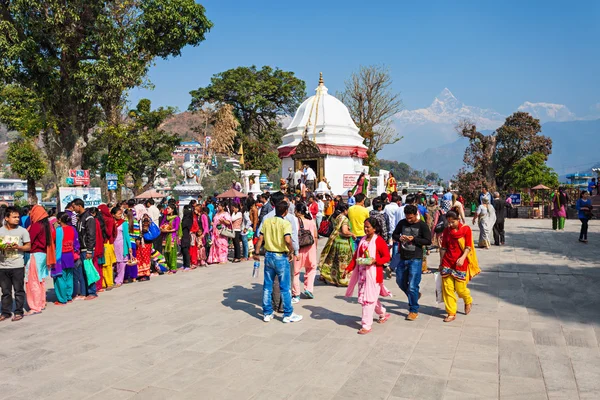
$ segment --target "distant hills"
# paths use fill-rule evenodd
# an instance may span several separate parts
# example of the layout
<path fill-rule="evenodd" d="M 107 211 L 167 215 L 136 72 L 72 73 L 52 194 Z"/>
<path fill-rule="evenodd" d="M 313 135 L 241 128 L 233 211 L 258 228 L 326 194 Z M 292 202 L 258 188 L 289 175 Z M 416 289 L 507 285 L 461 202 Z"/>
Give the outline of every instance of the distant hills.
<path fill-rule="evenodd" d="M 437 173 L 445 179 L 450 179 L 463 164 L 464 151 L 468 144 L 468 140 L 458 136 L 454 129 L 457 122 L 462 119 L 474 121 L 480 131 L 487 134 L 503 124 L 506 117 L 493 110 L 464 105 L 446 87 L 434 100 L 428 108 L 415 110 L 405 110 L 396 115 L 395 124 L 397 130 L 404 138 L 396 144 L 387 146 L 378 154 L 380 158 L 408 163 L 412 168 L 420 170 L 426 169 Z M 600 117 L 587 119 L 579 118 L 565 106 L 558 104 L 525 102 L 517 109 L 531 114 L 542 121 L 542 134 L 553 139 L 553 151 L 549 158 L 548 164 L 561 176 L 572 172 L 587 171 L 600 161 Z"/>

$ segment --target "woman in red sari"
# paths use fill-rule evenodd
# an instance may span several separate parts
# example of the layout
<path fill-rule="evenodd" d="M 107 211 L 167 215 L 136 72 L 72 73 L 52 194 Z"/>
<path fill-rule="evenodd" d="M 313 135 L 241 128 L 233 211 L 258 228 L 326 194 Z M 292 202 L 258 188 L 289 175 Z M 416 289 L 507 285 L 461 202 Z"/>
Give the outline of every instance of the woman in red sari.
<path fill-rule="evenodd" d="M 472 298 L 466 283 L 480 272 L 473 242 L 472 232 L 469 226 L 461 223 L 456 212 L 450 210 L 446 215 L 448 226 L 444 231 L 443 236 L 442 246 L 440 250 L 440 256 L 441 262 L 439 268 L 443 281 L 443 286 L 442 290 L 443 298 L 448 315 L 443 322 L 451 322 L 456 319 L 457 305 L 458 297 L 463 298 L 465 305 L 465 316 L 470 313 L 472 305 Z"/>

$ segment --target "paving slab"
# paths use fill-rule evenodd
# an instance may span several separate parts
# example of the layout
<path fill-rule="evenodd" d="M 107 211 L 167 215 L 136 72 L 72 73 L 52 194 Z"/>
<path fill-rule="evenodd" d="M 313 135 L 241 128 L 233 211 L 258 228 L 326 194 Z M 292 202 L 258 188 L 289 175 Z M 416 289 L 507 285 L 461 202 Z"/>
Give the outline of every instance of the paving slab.
<path fill-rule="evenodd" d="M 420 318 L 414 322 L 406 321 L 407 299 L 392 280 L 385 283 L 395 296 L 381 300 L 392 316 L 385 325 L 374 324 L 372 334 L 359 336 L 361 307 L 355 300 L 344 298 L 345 289 L 316 282 L 313 300 L 303 299 L 293 308 L 305 318 L 297 324 L 283 324 L 280 316 L 266 324 L 261 319 L 262 280 L 251 278 L 252 262 L 214 266 L 169 276 L 153 277 L 150 282 L 132 284 L 104 293 L 94 302 L 77 302 L 61 308 L 49 303 L 46 311 L 17 323 L 0 322 L 0 399 L 291 399 L 549 399 L 597 399 L 600 391 L 600 292 L 597 287 L 600 277 L 600 221 L 590 221 L 590 244 L 584 245 L 576 241 L 580 222 L 568 220 L 565 232 L 552 232 L 550 220 L 506 220 L 507 246 L 477 251 L 483 273 L 469 283 L 474 302 L 470 316 L 459 313 L 456 322 L 443 324 L 444 308 L 435 303 L 433 275 L 423 276 Z M 438 265 L 438 253 L 432 253 L 428 265 Z"/>

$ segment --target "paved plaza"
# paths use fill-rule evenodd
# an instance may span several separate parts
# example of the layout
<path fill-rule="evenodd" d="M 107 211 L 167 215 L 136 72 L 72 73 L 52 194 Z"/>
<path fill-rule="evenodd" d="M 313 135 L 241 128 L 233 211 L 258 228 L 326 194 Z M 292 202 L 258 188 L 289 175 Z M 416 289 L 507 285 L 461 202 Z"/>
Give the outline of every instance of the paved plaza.
<path fill-rule="evenodd" d="M 478 252 L 483 272 L 469 284 L 475 301 L 472 313 L 449 324 L 442 323 L 443 309 L 435 304 L 433 275 L 423 276 L 421 316 L 415 322 L 405 321 L 407 301 L 392 279 L 386 283 L 395 296 L 382 301 L 393 317 L 384 325 L 374 324 L 372 333 L 363 337 L 355 333 L 360 327 L 360 305 L 343 297 L 345 289 L 317 283 L 314 300 L 302 300 L 294 309 L 305 318 L 297 324 L 283 324 L 280 318 L 264 324 L 261 311 L 262 279 L 251 279 L 252 263 L 231 264 L 155 278 L 149 282 L 133 284 L 102 294 L 98 300 L 76 302 L 63 308 L 50 304 L 43 314 L 26 318 L 19 323 L 5 322 L 0 323 L 0 399 L 8 399 L 384 399 L 600 399 L 600 222 L 590 221 L 590 245 L 578 243 L 579 221 L 567 220 L 566 232 L 551 232 L 549 220 L 507 220 L 507 246 Z M 430 266 L 438 265 L 438 253 L 430 256 Z"/>

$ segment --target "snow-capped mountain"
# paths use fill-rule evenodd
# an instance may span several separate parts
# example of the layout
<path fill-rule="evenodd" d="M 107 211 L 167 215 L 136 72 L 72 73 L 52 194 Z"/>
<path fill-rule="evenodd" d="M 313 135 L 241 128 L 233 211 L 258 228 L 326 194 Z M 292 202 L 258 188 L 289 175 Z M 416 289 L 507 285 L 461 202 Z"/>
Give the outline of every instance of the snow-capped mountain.
<path fill-rule="evenodd" d="M 571 112 L 565 105 L 540 102 L 541 103 L 524 102 L 518 109 L 518 111 L 527 112 L 535 118 L 539 119 L 542 123 L 551 121 L 558 122 L 572 121 L 577 119 L 574 113 Z"/>
<path fill-rule="evenodd" d="M 429 123 L 444 124 L 454 124 L 462 119 L 468 119 L 476 123 L 477 127 L 481 129 L 494 129 L 501 125 L 506 117 L 493 110 L 480 108 L 473 106 L 468 106 L 456 98 L 448 88 L 445 88 L 434 100 L 430 106 L 426 108 L 414 110 L 404 110 L 394 116 L 400 125 L 405 124 L 413 124 L 420 125 Z"/>

